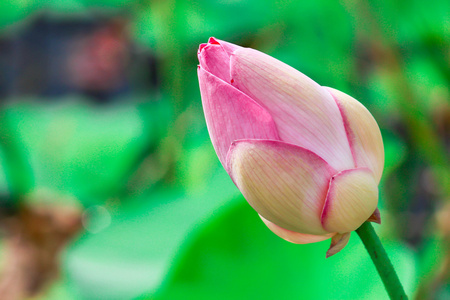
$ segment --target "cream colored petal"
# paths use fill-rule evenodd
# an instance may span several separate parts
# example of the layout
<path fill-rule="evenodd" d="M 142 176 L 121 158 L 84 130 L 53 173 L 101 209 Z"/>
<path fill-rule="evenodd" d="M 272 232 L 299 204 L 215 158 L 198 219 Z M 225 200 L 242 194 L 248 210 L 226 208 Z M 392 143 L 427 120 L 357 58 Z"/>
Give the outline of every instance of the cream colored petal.
<path fill-rule="evenodd" d="M 337 234 L 333 236 L 331 242 L 330 247 L 326 254 L 326 258 L 330 257 L 341 251 L 347 244 L 349 240 L 351 235 L 349 231 L 348 233 L 341 234 Z"/>
<path fill-rule="evenodd" d="M 338 171 L 355 167 L 354 162 L 344 126 L 343 120 L 338 107 L 332 96 L 322 87 L 302 73 L 274 58 L 253 49 L 244 48 L 234 51 L 230 58 L 231 78 L 231 83 L 265 108 L 271 115 L 277 127 L 281 140 L 309 149 L 321 157 Z"/>
<path fill-rule="evenodd" d="M 372 172 L 366 168 L 357 168 L 359 169 L 346 170 L 334 175 L 330 181 L 328 193 L 322 214 L 322 224 L 325 229 L 330 232 L 335 232 L 342 233 L 354 231 L 373 214 L 377 206 L 378 200 L 378 187 Z"/>
<path fill-rule="evenodd" d="M 382 138 L 379 128 L 376 121 L 370 113 L 360 102 L 346 94 L 337 90 L 331 88 L 327 88 L 335 99 L 341 111 L 353 153 L 354 158 L 356 163 L 356 167 L 366 167 L 373 171 L 378 184 L 382 175 L 384 164 L 384 150 Z"/>
<path fill-rule="evenodd" d="M 322 227 L 320 219 L 322 209 L 327 193 L 329 181 L 334 171 L 323 159 L 310 151 L 300 147 L 282 142 L 265 140 L 241 140 L 232 144 L 227 157 L 227 162 L 229 173 L 235 183 L 251 206 L 266 219 L 275 224 L 289 230 L 308 234 L 321 235 L 328 233 Z"/>
<path fill-rule="evenodd" d="M 315 235 L 300 233 L 288 230 L 281 227 L 267 220 L 263 216 L 259 215 L 262 220 L 265 224 L 273 233 L 277 235 L 283 239 L 292 243 L 299 244 L 305 244 L 319 242 L 331 238 L 336 233 L 331 233 L 324 235 Z"/>

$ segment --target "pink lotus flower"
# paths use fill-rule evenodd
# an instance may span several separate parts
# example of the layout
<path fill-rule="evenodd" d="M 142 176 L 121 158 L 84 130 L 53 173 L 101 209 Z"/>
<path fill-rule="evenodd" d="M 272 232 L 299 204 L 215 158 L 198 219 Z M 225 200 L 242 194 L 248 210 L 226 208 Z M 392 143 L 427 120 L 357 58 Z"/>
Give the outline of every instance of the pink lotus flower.
<path fill-rule="evenodd" d="M 367 220 L 379 222 L 378 205 L 378 187 L 384 164 L 384 153 L 382 139 L 377 123 L 365 107 L 353 98 L 335 89 L 323 87 L 293 68 L 261 52 L 211 38 L 208 43 L 200 45 L 198 53 L 199 62 L 198 73 L 205 118 L 212 142 L 219 159 L 234 182 L 249 203 L 258 213 L 268 228 L 283 239 L 300 244 L 316 242 L 333 238 L 327 256 L 335 254 L 347 244 L 351 232 Z"/>

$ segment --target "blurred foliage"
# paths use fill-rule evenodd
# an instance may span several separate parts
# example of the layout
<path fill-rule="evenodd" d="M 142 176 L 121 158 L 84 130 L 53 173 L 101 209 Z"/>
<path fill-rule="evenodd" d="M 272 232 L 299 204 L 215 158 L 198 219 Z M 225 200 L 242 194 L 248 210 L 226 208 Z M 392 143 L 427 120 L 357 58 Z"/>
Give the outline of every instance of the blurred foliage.
<path fill-rule="evenodd" d="M 364 248 L 356 236 L 353 236 L 344 255 L 331 259 L 325 259 L 323 253 L 329 247 L 328 242 L 304 245 L 300 249 L 297 245 L 284 242 L 274 235 L 255 218 L 255 213 L 242 201 L 206 228 L 182 259 L 169 278 L 162 290 L 154 299 L 208 299 L 212 296 L 218 299 L 236 298 L 237 290 L 241 299 L 248 299 L 254 297 L 261 299 L 290 299 L 294 298 L 307 299 L 325 299 L 331 297 L 337 299 L 379 299 L 386 296 L 384 288 L 378 279 L 378 275 L 371 265 Z M 413 253 L 403 245 L 393 242 L 385 241 L 385 246 L 397 269 L 401 270 L 399 275 L 406 284 L 405 289 L 410 293 L 415 272 Z"/>
<path fill-rule="evenodd" d="M 17 102 L 7 108 L 9 126 L 18 130 L 15 134 L 23 143 L 23 148 L 27 150 L 30 163 L 33 167 L 35 185 L 39 188 L 52 190 L 72 195 L 81 200 L 84 205 L 91 205 L 116 195 L 125 184 L 130 171 L 143 151 L 150 151 L 155 148 L 162 134 L 166 132 L 170 111 L 164 102 L 153 102 L 140 103 L 130 99 L 108 107 L 97 107 L 90 104 L 84 99 L 63 99 L 53 104 L 34 102 Z"/>
<path fill-rule="evenodd" d="M 91 99 L 80 96 L 68 96 L 46 101 L 37 97 L 4 99 L 1 116 L 0 189 L 2 204 L 35 201 L 29 194 L 56 194 L 55 201 L 79 201 L 84 207 L 82 218 L 85 231 L 64 252 L 62 277 L 41 297 L 45 299 L 205 299 L 291 298 L 382 299 L 387 297 L 362 245 L 355 236 L 341 253 L 325 261 L 324 254 L 329 241 L 307 245 L 292 245 L 271 234 L 245 202 L 222 169 L 210 144 L 203 117 L 196 75 L 196 48 L 210 36 L 263 51 L 293 66 L 321 84 L 339 89 L 357 98 L 373 113 L 383 133 L 386 166 L 380 188 L 380 205 L 384 222 L 379 231 L 408 293 L 422 299 L 445 299 L 450 294 L 449 271 L 442 268 L 449 259 L 448 239 L 434 217 L 450 199 L 450 104 L 449 99 L 450 67 L 450 2 L 444 0 L 414 1 L 303 1 L 109 0 L 17 1 L 0 2 L 0 27 L 5 35 L 13 35 L 39 14 L 50 12 L 50 19 L 96 18 L 98 11 L 130 18 L 129 31 L 137 48 L 153 52 L 157 62 L 157 91 L 129 94 L 104 105 L 92 104 Z M 144 66 L 137 65 L 140 74 L 145 74 Z"/>

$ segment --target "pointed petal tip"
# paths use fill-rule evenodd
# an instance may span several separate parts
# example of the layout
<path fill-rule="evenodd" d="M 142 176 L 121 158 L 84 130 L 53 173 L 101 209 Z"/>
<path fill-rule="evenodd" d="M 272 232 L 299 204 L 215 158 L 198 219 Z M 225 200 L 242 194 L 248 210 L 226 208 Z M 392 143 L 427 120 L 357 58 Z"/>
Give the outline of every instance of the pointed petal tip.
<path fill-rule="evenodd" d="M 377 208 L 374 212 L 367 220 L 369 222 L 373 222 L 381 225 L 381 217 L 379 209 Z"/>
<path fill-rule="evenodd" d="M 326 253 L 326 258 L 328 258 L 336 254 L 342 250 L 347 244 L 350 238 L 350 232 L 349 232 L 341 234 L 337 234 L 332 237 L 330 247 Z"/>
<path fill-rule="evenodd" d="M 205 43 L 201 43 L 199 46 L 199 48 L 197 54 L 200 54 L 203 49 L 209 44 Z"/>
<path fill-rule="evenodd" d="M 219 39 L 218 41 L 215 37 L 211 37 L 208 39 L 208 43 L 211 44 L 215 44 L 220 45 Z"/>

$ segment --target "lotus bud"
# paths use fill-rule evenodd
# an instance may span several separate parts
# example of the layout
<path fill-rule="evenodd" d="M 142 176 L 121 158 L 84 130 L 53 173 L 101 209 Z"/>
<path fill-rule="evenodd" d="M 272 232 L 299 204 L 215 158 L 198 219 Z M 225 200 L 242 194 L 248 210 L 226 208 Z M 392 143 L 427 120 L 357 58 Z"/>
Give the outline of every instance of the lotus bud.
<path fill-rule="evenodd" d="M 380 222 L 378 207 L 378 185 L 383 171 L 384 153 L 382 138 L 377 123 L 367 109 L 355 99 L 340 91 L 321 86 L 297 70 L 261 52 L 211 38 L 208 43 L 200 45 L 198 53 L 199 63 L 198 74 L 203 107 L 207 126 L 213 146 L 221 163 L 247 201 L 258 213 L 269 229 L 285 240 L 300 244 L 316 242 L 331 238 L 331 246 L 326 256 L 335 254 L 346 245 L 351 231 L 356 230 L 365 220 Z"/>

